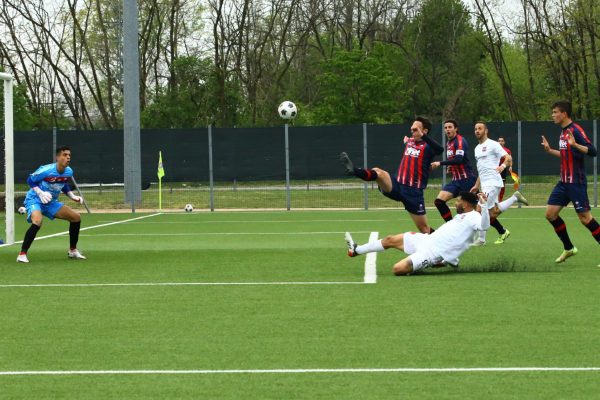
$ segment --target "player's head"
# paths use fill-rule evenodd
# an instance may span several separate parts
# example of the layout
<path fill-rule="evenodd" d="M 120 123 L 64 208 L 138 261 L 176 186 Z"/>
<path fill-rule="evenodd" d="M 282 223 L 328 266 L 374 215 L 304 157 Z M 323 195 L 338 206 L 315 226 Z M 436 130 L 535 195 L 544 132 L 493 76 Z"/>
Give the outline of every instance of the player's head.
<path fill-rule="evenodd" d="M 505 146 L 505 141 L 504 137 L 500 136 L 498 139 L 498 143 L 502 146 Z"/>
<path fill-rule="evenodd" d="M 478 202 L 478 198 L 476 194 L 470 192 L 464 191 L 466 192 L 460 192 L 457 198 L 456 203 L 456 207 L 457 213 L 461 214 L 462 213 L 471 211 L 476 208 Z"/>
<path fill-rule="evenodd" d="M 571 117 L 572 111 L 572 106 L 570 102 L 565 100 L 561 100 L 556 102 L 552 104 L 552 119 L 555 124 L 562 125 L 565 121 L 569 121 Z"/>
<path fill-rule="evenodd" d="M 71 157 L 71 150 L 69 146 L 61 146 L 56 149 L 55 155 L 56 161 L 60 166 L 65 167 L 69 165 Z"/>
<path fill-rule="evenodd" d="M 474 133 L 479 142 L 481 143 L 487 139 L 488 135 L 488 129 L 486 123 L 482 121 L 475 122 Z"/>
<path fill-rule="evenodd" d="M 448 119 L 444 121 L 443 125 L 444 131 L 446 135 L 449 140 L 453 139 L 458 133 L 458 123 L 456 120 L 452 119 Z"/>
<path fill-rule="evenodd" d="M 424 134 L 428 134 L 431 130 L 432 124 L 430 120 L 426 118 L 421 116 L 417 116 L 414 120 L 413 124 L 411 126 L 412 137 L 415 139 L 420 139 Z"/>

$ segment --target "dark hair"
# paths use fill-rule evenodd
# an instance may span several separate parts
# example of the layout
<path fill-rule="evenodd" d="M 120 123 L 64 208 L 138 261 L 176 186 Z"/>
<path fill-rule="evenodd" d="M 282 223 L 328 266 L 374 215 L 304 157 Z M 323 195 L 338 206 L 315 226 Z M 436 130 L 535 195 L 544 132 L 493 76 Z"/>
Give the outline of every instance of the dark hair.
<path fill-rule="evenodd" d="M 56 155 L 60 155 L 62 152 L 67 150 L 69 151 L 71 150 L 69 146 L 60 146 L 56 148 L 56 152 L 55 153 Z"/>
<path fill-rule="evenodd" d="M 480 120 L 478 121 L 477 122 L 476 120 L 475 125 L 480 124 L 485 125 L 483 126 L 487 129 L 488 128 L 486 123 L 484 121 Z"/>
<path fill-rule="evenodd" d="M 499 135 L 498 140 L 502 139 L 505 140 L 504 136 L 500 136 Z"/>
<path fill-rule="evenodd" d="M 414 121 L 418 121 L 422 123 L 424 129 L 425 129 L 429 132 L 431 131 L 432 125 L 431 121 L 425 117 L 421 116 L 417 116 Z"/>
<path fill-rule="evenodd" d="M 458 122 L 454 119 L 446 119 L 443 123 L 444 126 L 447 123 L 452 123 L 455 128 L 458 128 Z"/>
<path fill-rule="evenodd" d="M 551 109 L 558 108 L 561 112 L 565 112 L 570 119 L 572 112 L 572 106 L 571 102 L 564 100 L 560 100 L 552 104 Z"/>
<path fill-rule="evenodd" d="M 460 198 L 470 204 L 474 207 L 478 204 L 478 199 L 477 195 L 471 192 L 464 191 L 459 193 Z"/>

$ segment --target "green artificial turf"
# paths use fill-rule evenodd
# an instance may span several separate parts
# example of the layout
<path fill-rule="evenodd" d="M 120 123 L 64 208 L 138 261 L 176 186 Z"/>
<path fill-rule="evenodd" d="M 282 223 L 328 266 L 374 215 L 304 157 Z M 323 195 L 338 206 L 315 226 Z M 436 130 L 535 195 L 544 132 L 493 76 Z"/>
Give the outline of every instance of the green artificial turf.
<path fill-rule="evenodd" d="M 580 224 L 571 208 L 561 213 L 579 253 L 560 266 L 553 262 L 563 249 L 541 209 L 511 209 L 499 218 L 512 234 L 504 245 L 493 245 L 497 233 L 488 232 L 488 245 L 465 252 L 458 270 L 443 268 L 408 277 L 394 277 L 390 267 L 405 255 L 393 249 L 377 255 L 378 283 L 363 284 L 365 257 L 347 258 L 343 235 L 348 230 L 362 243 L 375 231 L 381 236 L 415 229 L 405 211 L 235 212 L 162 214 L 120 224 L 82 231 L 79 246 L 89 260 L 75 261 L 66 259 L 67 235 L 36 241 L 29 252 L 30 264 L 16 264 L 18 244 L 0 249 L 0 373 L 22 371 L 263 370 L 422 368 L 600 367 L 598 289 L 600 285 L 600 250 L 587 229 Z M 333 372 L 294 373 L 38 375 L 0 375 L 0 399 L 75 398 L 79 399 L 254 398 L 258 399 L 309 398 L 377 399 L 386 398 L 592 398 L 600 392 L 600 371 L 404 372 Z M 127 214 L 85 214 L 83 228 L 141 216 Z M 38 237 L 68 230 L 65 221 L 45 221 Z M 436 210 L 427 213 L 434 228 L 442 224 Z M 20 216 L 17 227 L 17 240 L 21 239 L 27 226 Z M 113 286 L 13 286 L 34 285 L 116 284 Z M 171 283 L 190 283 L 194 285 L 165 285 Z"/>

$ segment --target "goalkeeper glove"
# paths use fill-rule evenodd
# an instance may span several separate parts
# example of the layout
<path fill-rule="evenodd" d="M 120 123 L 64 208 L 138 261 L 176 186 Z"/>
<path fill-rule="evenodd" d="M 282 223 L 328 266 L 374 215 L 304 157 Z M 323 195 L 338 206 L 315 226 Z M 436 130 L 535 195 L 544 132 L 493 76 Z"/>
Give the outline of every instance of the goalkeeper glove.
<path fill-rule="evenodd" d="M 48 192 L 46 192 L 42 190 L 38 187 L 35 187 L 34 190 L 40 199 L 42 203 L 43 204 L 47 204 L 53 200 L 53 196 Z"/>
<path fill-rule="evenodd" d="M 72 191 L 69 191 L 67 194 L 69 198 L 70 198 L 74 201 L 79 203 L 83 205 L 83 197 L 75 195 Z"/>

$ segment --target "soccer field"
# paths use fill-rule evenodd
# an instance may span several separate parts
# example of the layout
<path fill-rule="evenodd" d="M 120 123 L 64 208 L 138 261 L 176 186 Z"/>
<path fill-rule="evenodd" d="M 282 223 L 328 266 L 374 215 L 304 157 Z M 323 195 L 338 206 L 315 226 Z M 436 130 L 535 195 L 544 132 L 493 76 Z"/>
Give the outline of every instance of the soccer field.
<path fill-rule="evenodd" d="M 600 275 L 598 246 L 570 208 L 561 214 L 580 253 L 559 266 L 553 262 L 563 249 L 541 209 L 512 209 L 499 218 L 512 234 L 504 245 L 493 245 L 497 235 L 493 228 L 488 234 L 488 245 L 465 252 L 458 270 L 444 268 L 408 277 L 394 277 L 390 267 L 405 255 L 391 250 L 376 255 L 377 283 L 365 283 L 365 257 L 348 258 L 342 234 L 349 230 L 361 244 L 375 231 L 381 236 L 415 229 L 407 213 L 400 210 L 188 213 L 151 215 L 101 214 L 83 215 L 83 227 L 96 227 L 82 231 L 79 246 L 89 260 L 67 260 L 68 237 L 64 235 L 35 241 L 29 253 L 30 265 L 14 262 L 20 245 L 0 247 L 0 399 L 76 398 L 81 399 L 166 399 L 195 398 L 259 399 L 316 398 L 370 399 L 395 398 L 488 398 L 596 398 L 600 392 Z M 65 221 L 45 221 L 38 238 L 68 230 Z M 22 239 L 26 224 L 20 216 L 17 227 L 17 240 Z M 434 209 L 428 213 L 435 228 L 443 221 Z"/>

